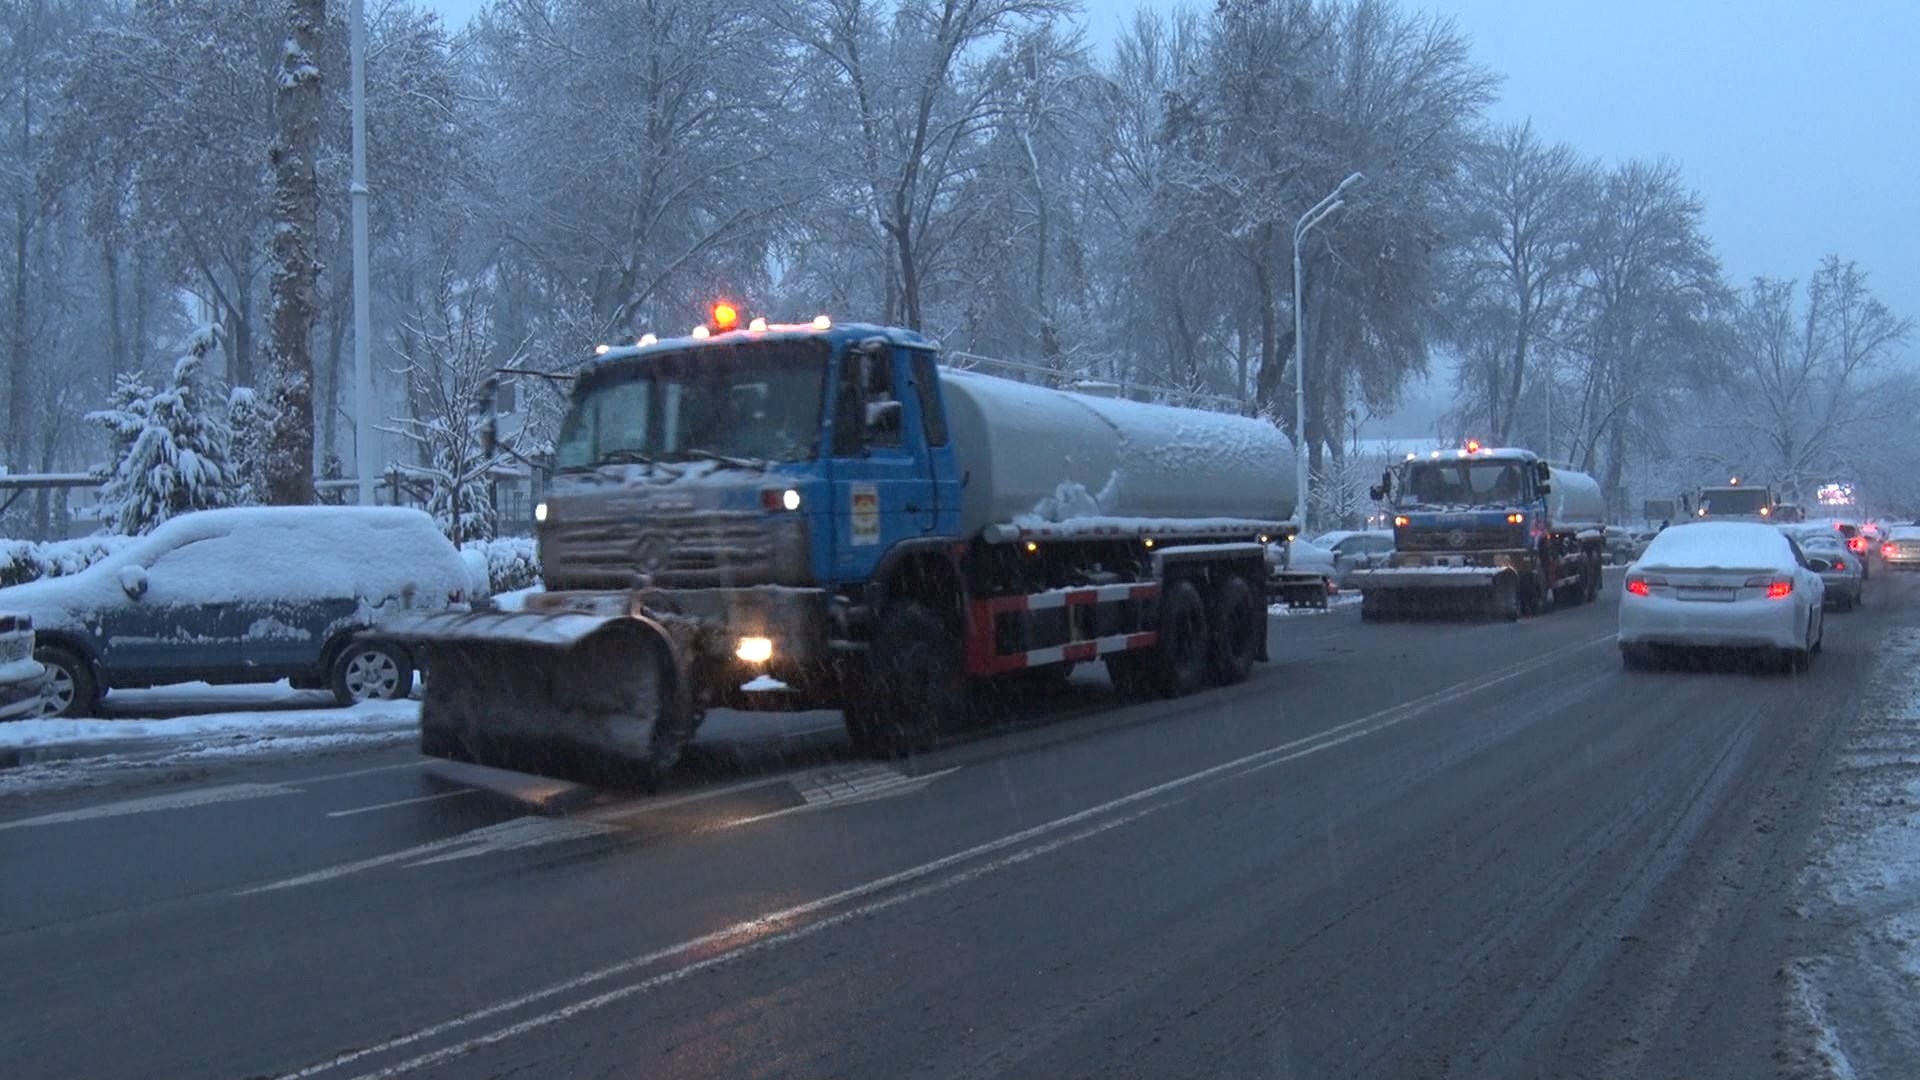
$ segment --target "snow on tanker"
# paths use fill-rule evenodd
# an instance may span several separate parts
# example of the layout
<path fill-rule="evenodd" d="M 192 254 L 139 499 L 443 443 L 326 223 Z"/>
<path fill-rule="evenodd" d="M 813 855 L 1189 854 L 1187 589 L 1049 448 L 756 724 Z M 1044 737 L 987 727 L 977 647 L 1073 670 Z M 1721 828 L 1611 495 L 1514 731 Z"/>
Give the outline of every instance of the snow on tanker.
<path fill-rule="evenodd" d="M 1388 503 L 1393 514 L 1395 549 L 1387 568 L 1353 573 L 1350 580 L 1362 591 L 1362 618 L 1458 609 L 1487 610 L 1513 618 L 1592 601 L 1599 593 L 1603 563 L 1605 503 L 1598 483 L 1588 475 L 1520 449 L 1492 449 L 1470 442 L 1465 449 L 1410 458 L 1387 472 L 1373 496 Z"/>
<path fill-rule="evenodd" d="M 940 366 L 936 344 L 908 330 L 857 324 L 740 325 L 732 309 L 716 304 L 713 319 L 686 337 L 602 350 L 574 383 L 546 500 L 535 512 L 545 591 L 522 611 L 422 617 L 381 630 L 427 648 L 432 666 L 421 716 L 424 753 L 537 773 L 647 782 L 675 763 L 709 705 L 735 701 L 747 682 L 783 684 L 790 707 L 839 707 L 855 745 L 880 754 L 920 749 L 967 720 L 973 691 L 986 682 L 1058 682 L 1075 663 L 1103 660 L 1117 689 L 1134 696 L 1172 696 L 1243 679 L 1266 654 L 1265 546 L 1295 529 L 1292 448 L 1266 421 L 1062 391 Z"/>

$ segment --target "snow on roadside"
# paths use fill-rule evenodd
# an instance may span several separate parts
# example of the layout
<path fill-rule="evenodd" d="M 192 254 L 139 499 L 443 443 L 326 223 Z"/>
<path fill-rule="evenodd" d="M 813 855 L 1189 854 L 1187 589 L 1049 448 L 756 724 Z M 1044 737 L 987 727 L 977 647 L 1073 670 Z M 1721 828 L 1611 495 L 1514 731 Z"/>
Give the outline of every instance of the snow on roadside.
<path fill-rule="evenodd" d="M 1321 615 L 1347 608 L 1358 607 L 1362 595 L 1356 590 L 1350 590 L 1330 595 L 1327 607 L 1291 607 L 1283 603 L 1269 603 L 1268 611 L 1270 616 L 1289 617 L 1312 615 Z"/>
<path fill-rule="evenodd" d="M 1787 1055 L 1816 1075 L 1837 1078 L 1904 1074 L 1920 1056 L 1920 1015 L 1911 1006 L 1920 993 L 1920 627 L 1889 631 L 1863 692 L 1862 712 L 1837 758 L 1827 800 L 1808 863 L 1797 883 L 1799 911 L 1824 933 L 1810 935 L 1819 951 L 1793 959 L 1783 970 L 1783 1016 Z"/>
<path fill-rule="evenodd" d="M 418 703 L 411 701 L 369 702 L 349 708 L 299 709 L 227 712 L 159 719 L 106 720 L 38 718 L 0 724 L 0 748 L 39 749 L 76 744 L 93 745 L 119 742 L 182 741 L 218 737 L 231 743 L 336 734 L 412 730 L 418 724 Z"/>

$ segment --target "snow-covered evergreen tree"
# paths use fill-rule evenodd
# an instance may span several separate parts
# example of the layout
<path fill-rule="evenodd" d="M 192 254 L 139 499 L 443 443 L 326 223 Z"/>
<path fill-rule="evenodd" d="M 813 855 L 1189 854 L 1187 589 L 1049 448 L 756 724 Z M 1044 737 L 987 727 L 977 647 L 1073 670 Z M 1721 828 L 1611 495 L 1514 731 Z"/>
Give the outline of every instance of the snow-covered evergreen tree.
<path fill-rule="evenodd" d="M 218 344 L 218 333 L 210 326 L 192 335 L 187 354 L 177 359 L 170 384 L 156 393 L 127 378 L 116 386 L 113 406 L 87 416 L 108 430 L 116 453 L 100 495 L 103 519 L 111 532 L 141 536 L 177 514 L 226 506 L 232 503 L 234 482 L 230 462 L 231 432 L 227 422 L 225 389 L 205 368 L 205 355 Z"/>
<path fill-rule="evenodd" d="M 229 394 L 227 412 L 231 436 L 230 462 L 234 481 L 233 506 L 265 505 L 268 491 L 266 470 L 267 444 L 275 417 L 268 403 L 251 387 L 233 387 Z"/>
<path fill-rule="evenodd" d="M 477 436 L 470 434 L 463 439 L 449 434 L 434 440 L 433 465 L 426 470 L 431 485 L 428 509 L 444 533 L 457 545 L 470 541 L 491 540 L 497 533 L 497 519 L 489 479 Z"/>

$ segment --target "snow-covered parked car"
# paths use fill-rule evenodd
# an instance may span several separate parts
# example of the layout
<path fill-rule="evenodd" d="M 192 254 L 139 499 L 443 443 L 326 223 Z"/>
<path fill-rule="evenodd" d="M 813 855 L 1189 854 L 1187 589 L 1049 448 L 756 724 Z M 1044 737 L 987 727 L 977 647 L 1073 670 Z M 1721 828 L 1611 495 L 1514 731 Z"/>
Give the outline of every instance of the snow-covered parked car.
<path fill-rule="evenodd" d="M 424 512 L 401 508 L 289 507 L 216 510 L 183 515 L 77 574 L 0 589 L 0 609 L 30 614 L 38 637 L 35 653 L 51 677 L 47 713 L 85 716 L 107 690 L 193 681 L 244 683 L 289 680 L 300 689 L 330 688 L 341 703 L 406 697 L 414 681 L 415 659 L 400 645 L 355 637 L 394 613 L 464 605 L 470 585 L 465 561 Z"/>
<path fill-rule="evenodd" d="M 1333 581 L 1342 589 L 1350 587 L 1349 577 L 1354 571 L 1381 568 L 1387 566 L 1395 549 L 1394 534 L 1389 530 L 1341 530 L 1321 534 L 1313 540 L 1313 545 L 1331 553 L 1334 567 Z"/>
<path fill-rule="evenodd" d="M 1628 568 L 1618 614 L 1618 641 L 1624 664 L 1631 669 L 1648 667 L 1667 653 L 1678 649 L 1757 650 L 1782 656 L 1794 670 L 1804 670 L 1823 642 L 1825 585 L 1800 548 L 1777 528 L 1760 522 L 1720 521 L 1678 525 L 1659 533 L 1639 560 Z"/>
<path fill-rule="evenodd" d="M 35 635 L 31 616 L 18 612 L 0 612 L 0 722 L 41 715 L 49 686 L 47 670 L 34 656 Z"/>

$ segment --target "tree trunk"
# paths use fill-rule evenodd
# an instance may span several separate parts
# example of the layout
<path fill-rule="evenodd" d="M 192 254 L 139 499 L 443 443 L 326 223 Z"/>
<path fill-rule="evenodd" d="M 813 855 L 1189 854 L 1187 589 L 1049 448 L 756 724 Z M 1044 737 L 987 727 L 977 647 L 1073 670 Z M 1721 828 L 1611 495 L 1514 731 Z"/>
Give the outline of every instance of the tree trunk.
<path fill-rule="evenodd" d="M 232 343 L 232 350 L 228 357 L 228 380 L 231 385 L 257 386 L 253 360 L 252 326 L 249 313 L 251 306 L 250 297 L 251 287 L 245 280 L 236 284 L 234 306 L 229 307 L 226 316 L 228 333 L 226 339 Z"/>
<path fill-rule="evenodd" d="M 15 42 L 16 54 L 25 58 L 19 72 L 21 113 L 14 165 L 19 171 L 14 194 L 14 267 L 7 372 L 8 387 L 6 445 L 6 464 L 18 469 L 30 459 L 30 449 L 27 417 L 31 414 L 29 397 L 28 302 L 29 247 L 32 229 L 33 191 L 32 132 L 33 128 L 37 24 L 41 6 L 36 2 L 25 19 L 23 38 Z"/>
<path fill-rule="evenodd" d="M 315 63 L 325 22 L 325 0 L 286 0 L 287 40 L 283 45 L 276 101 L 279 130 L 269 157 L 274 170 L 274 215 L 271 319 L 273 358 L 272 404 L 277 414 L 269 439 L 267 478 L 270 502 L 280 505 L 309 505 L 314 497 L 314 371 L 312 335 L 317 313 L 316 287 L 319 268 L 314 246 L 317 223 L 318 189 L 315 163 L 321 106 L 321 75 Z"/>
<path fill-rule="evenodd" d="M 127 338 L 122 299 L 120 255 L 115 240 L 110 236 L 102 240 L 103 269 L 108 325 L 108 388 L 114 386 L 120 374 L 127 369 Z"/>
<path fill-rule="evenodd" d="M 343 343 L 347 335 L 346 325 L 353 309 L 349 303 L 334 303 L 328 314 L 328 339 L 326 357 L 321 367 L 318 409 L 319 415 L 318 426 L 321 444 L 320 457 L 322 463 L 337 452 L 338 431 L 337 414 Z"/>
<path fill-rule="evenodd" d="M 147 348 L 148 299 L 146 286 L 147 282 L 147 263 L 140 246 L 135 244 L 131 279 L 133 306 L 131 321 L 130 350 L 129 362 L 132 369 L 138 369 L 145 357 Z"/>
<path fill-rule="evenodd" d="M 922 328 L 920 269 L 917 265 L 917 253 L 912 232 L 911 208 L 903 194 L 896 198 L 895 217 L 889 228 L 894 238 L 900 276 L 900 298 L 902 322 L 906 328 L 918 331 Z"/>

